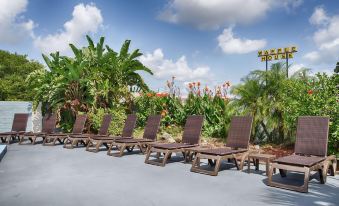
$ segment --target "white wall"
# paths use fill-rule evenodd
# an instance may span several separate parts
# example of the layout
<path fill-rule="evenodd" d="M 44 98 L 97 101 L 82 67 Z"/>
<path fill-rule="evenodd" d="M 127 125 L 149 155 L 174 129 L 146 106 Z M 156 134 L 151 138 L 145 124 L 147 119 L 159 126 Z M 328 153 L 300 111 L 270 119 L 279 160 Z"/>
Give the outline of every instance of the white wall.
<path fill-rule="evenodd" d="M 13 119 L 15 113 L 30 113 L 27 125 L 26 131 L 33 131 L 32 115 L 32 111 L 33 107 L 32 102 L 12 101 L 0 101 L 0 132 L 4 132 L 11 131 Z M 40 121 L 40 128 L 41 126 L 41 119 Z"/>

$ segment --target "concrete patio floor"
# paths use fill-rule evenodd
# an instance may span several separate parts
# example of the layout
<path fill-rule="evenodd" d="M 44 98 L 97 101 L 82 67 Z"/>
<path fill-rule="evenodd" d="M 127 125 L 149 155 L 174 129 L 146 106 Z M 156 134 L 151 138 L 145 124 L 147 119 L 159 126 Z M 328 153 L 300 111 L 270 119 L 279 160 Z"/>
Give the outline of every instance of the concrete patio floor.
<path fill-rule="evenodd" d="M 327 184 L 323 185 L 313 178 L 309 185 L 309 193 L 305 194 L 269 187 L 265 185 L 267 178 L 259 172 L 248 174 L 244 171 L 240 172 L 233 168 L 224 169 L 215 177 L 198 174 L 190 172 L 190 164 L 185 164 L 181 162 L 168 163 L 165 168 L 144 164 L 144 156 L 139 154 L 127 155 L 121 158 L 107 156 L 105 152 L 94 153 L 86 152 L 83 147 L 71 150 L 65 149 L 60 146 L 51 147 L 38 145 L 21 145 L 13 144 L 8 147 L 8 152 L 0 163 L 0 206 L 22 205 L 27 206 L 46 205 L 50 206 L 77 205 L 83 206 L 88 205 L 131 205 L 146 206 L 157 205 L 161 206 L 186 205 L 203 205 L 207 206 L 230 205 L 339 205 L 339 174 L 335 177 L 328 177 Z M 301 180 L 301 176 L 291 174 L 287 176 Z M 223 168 L 230 167 L 226 163 Z M 275 178 L 280 178 L 278 174 Z"/>

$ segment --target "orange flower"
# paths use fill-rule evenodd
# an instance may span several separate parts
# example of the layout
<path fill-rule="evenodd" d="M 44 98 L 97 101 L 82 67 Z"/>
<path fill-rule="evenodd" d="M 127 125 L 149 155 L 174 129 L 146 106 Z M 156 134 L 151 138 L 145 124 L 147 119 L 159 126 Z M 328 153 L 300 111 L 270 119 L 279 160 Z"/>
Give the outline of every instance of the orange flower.
<path fill-rule="evenodd" d="M 146 93 L 147 97 L 152 97 L 154 95 L 151 93 L 147 93 L 147 95 Z"/>
<path fill-rule="evenodd" d="M 308 90 L 308 92 L 306 92 L 310 95 L 311 95 L 313 94 L 313 90 Z"/>
<path fill-rule="evenodd" d="M 167 112 L 167 110 L 162 110 L 161 115 L 162 117 L 166 116 Z"/>
<path fill-rule="evenodd" d="M 197 86 L 200 87 L 200 82 L 197 82 Z"/>

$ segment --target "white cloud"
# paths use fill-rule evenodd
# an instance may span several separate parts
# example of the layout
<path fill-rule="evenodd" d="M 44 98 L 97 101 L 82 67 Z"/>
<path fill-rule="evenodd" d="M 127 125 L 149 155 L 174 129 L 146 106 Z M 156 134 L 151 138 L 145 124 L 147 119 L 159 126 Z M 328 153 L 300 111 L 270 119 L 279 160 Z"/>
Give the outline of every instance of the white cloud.
<path fill-rule="evenodd" d="M 231 54 L 243 54 L 252 52 L 262 48 L 266 46 L 267 43 L 265 39 L 255 40 L 246 39 L 236 38 L 233 33 L 233 27 L 229 27 L 224 29 L 222 34 L 219 35 L 217 39 L 218 39 L 218 44 L 224 53 Z"/>
<path fill-rule="evenodd" d="M 68 21 L 63 25 L 64 27 L 63 31 L 55 34 L 51 34 L 44 37 L 38 36 L 34 41 L 35 46 L 42 50 L 42 52 L 48 53 L 51 52 L 60 51 L 60 52 L 69 50 L 69 43 L 77 44 L 82 40 L 85 35 L 91 32 L 95 33 L 102 24 L 103 18 L 99 9 L 93 4 L 89 4 L 85 5 L 83 4 L 79 4 L 74 7 L 72 15 L 72 19 Z"/>
<path fill-rule="evenodd" d="M 310 16 L 309 22 L 314 25 L 324 25 L 328 23 L 329 21 L 329 17 L 327 15 L 325 10 L 321 7 L 316 7 L 314 11 L 311 17 Z"/>
<path fill-rule="evenodd" d="M 213 79 L 213 75 L 210 70 L 209 66 L 200 66 L 195 68 L 191 68 L 188 64 L 185 56 L 181 56 L 178 60 L 174 61 L 170 59 L 165 59 L 164 55 L 161 49 L 157 49 L 152 52 L 154 53 L 148 53 L 144 55 L 139 58 L 142 63 L 153 71 L 155 78 L 167 80 L 174 76 L 176 77 L 176 80 L 183 82 L 194 81 L 211 82 Z"/>
<path fill-rule="evenodd" d="M 300 6 L 303 0 L 282 0 L 278 1 L 274 0 L 171 0 L 166 7 L 159 15 L 160 19 L 168 22 L 180 24 L 180 23 L 192 25 L 201 29 L 217 29 L 222 26 L 239 23 L 246 24 L 254 22 L 264 17 L 268 11 L 277 8 L 285 7 L 286 8 L 294 8 Z"/>
<path fill-rule="evenodd" d="M 300 63 L 302 64 L 293 64 L 290 66 L 289 67 L 289 76 L 293 75 L 295 73 L 301 69 L 307 68 L 304 64 Z"/>
<path fill-rule="evenodd" d="M 338 52 L 339 54 L 339 15 L 328 16 L 323 8 L 317 7 L 312 15 L 309 20 L 312 24 L 316 26 L 317 30 L 313 35 L 313 40 L 316 46 L 317 46 L 317 50 L 308 53 L 304 55 L 304 59 L 316 64 L 327 63 L 332 63 L 339 60 Z"/>
<path fill-rule="evenodd" d="M 28 2 L 27 0 L 1 0 L 0 3 L 0 42 L 5 43 L 14 44 L 25 39 L 28 36 L 33 36 L 34 21 L 30 20 L 26 20 L 21 14 L 25 12 Z"/>

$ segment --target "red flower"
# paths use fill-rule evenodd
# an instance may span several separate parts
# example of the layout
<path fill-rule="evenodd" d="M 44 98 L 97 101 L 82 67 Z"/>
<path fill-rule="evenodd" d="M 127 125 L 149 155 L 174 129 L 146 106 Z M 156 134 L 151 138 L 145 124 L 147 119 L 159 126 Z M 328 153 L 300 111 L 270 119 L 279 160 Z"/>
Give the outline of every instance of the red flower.
<path fill-rule="evenodd" d="M 308 92 L 306 92 L 310 95 L 311 95 L 313 94 L 313 90 L 308 90 Z"/>

